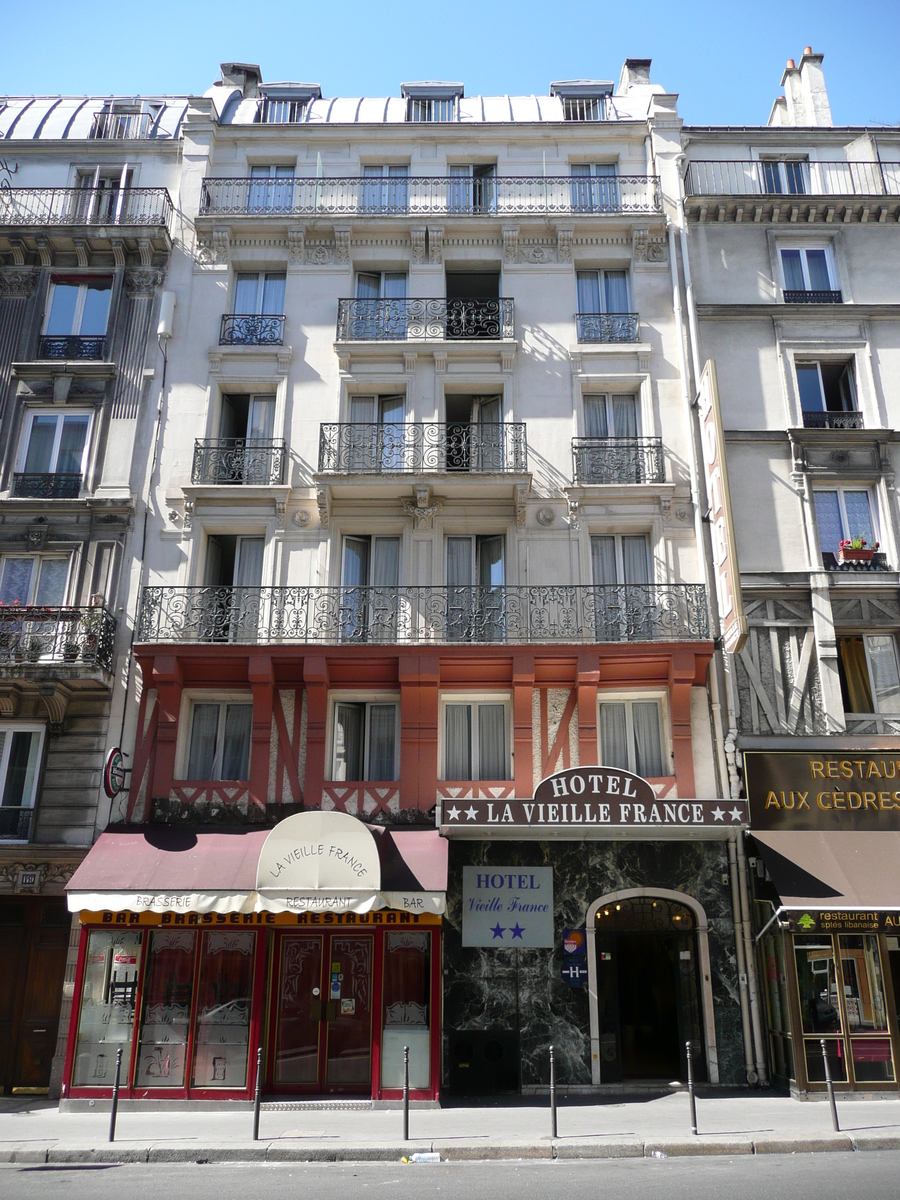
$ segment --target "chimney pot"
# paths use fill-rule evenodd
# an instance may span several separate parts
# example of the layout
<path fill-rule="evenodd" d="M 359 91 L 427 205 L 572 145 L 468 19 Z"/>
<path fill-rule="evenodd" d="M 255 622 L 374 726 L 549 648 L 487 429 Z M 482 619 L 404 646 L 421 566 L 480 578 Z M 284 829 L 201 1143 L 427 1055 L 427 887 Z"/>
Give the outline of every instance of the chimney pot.
<path fill-rule="evenodd" d="M 795 69 L 795 61 L 793 58 L 789 58 L 786 65 L 786 69 L 792 70 Z"/>
<path fill-rule="evenodd" d="M 806 46 L 804 49 L 804 55 L 812 55 L 812 50 L 811 46 Z"/>

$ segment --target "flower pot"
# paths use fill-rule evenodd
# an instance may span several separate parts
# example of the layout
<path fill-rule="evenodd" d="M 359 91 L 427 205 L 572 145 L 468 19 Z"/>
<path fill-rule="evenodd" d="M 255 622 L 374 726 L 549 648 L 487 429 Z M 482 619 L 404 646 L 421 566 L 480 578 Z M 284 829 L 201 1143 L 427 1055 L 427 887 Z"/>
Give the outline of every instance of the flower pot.
<path fill-rule="evenodd" d="M 855 562 L 864 563 L 872 562 L 876 550 L 868 548 L 840 548 L 839 553 L 840 562 L 853 563 Z"/>

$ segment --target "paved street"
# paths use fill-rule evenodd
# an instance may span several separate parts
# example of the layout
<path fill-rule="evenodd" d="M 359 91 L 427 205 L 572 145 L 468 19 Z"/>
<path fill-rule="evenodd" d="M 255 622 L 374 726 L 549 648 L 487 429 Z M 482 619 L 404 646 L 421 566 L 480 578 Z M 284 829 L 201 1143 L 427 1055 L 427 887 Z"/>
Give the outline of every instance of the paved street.
<path fill-rule="evenodd" d="M 161 1194 L 175 1199 L 220 1200 L 264 1194 L 268 1200 L 301 1196 L 324 1200 L 349 1200 L 361 1197 L 420 1200 L 423 1194 L 447 1200 L 510 1200 L 542 1200 L 557 1195 L 568 1200 L 591 1200 L 610 1195 L 620 1200 L 689 1197 L 693 1200 L 740 1200 L 765 1194 L 797 1200 L 845 1200 L 849 1194 L 864 1200 L 896 1200 L 900 1190 L 900 1152 L 875 1152 L 864 1154 L 771 1156 L 752 1158 L 651 1159 L 569 1163 L 467 1163 L 432 1165 L 374 1164 L 354 1166 L 308 1164 L 57 1166 L 0 1167 L 0 1193 L 8 1200 L 73 1200 L 128 1196 L 130 1200 L 156 1200 Z"/>

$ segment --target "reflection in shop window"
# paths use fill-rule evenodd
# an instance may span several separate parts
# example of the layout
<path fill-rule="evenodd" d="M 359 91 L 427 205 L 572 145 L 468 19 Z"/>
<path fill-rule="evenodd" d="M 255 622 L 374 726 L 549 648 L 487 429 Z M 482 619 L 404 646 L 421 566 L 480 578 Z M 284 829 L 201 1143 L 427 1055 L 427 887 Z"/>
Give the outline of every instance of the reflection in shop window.
<path fill-rule="evenodd" d="M 409 1083 L 411 1088 L 430 1088 L 430 933 L 417 931 L 387 932 L 385 939 L 383 1001 L 382 1068 L 382 1088 L 399 1088 L 403 1086 L 403 1048 L 409 1046 Z"/>
<path fill-rule="evenodd" d="M 130 1056 L 141 956 L 142 934 L 136 930 L 94 930 L 88 936 L 72 1085 L 78 1087 L 111 1087 L 114 1079 L 117 1048 L 123 1051 L 123 1083 L 126 1079 Z"/>
<path fill-rule="evenodd" d="M 255 935 L 252 931 L 229 932 L 210 931 L 204 934 L 198 980 L 194 1062 L 191 1085 L 200 1088 L 246 1088 L 247 1072 Z"/>
<path fill-rule="evenodd" d="M 194 961 L 197 934 L 192 931 L 153 930 L 147 961 L 140 1036 L 135 1084 L 140 1087 L 165 1088 L 183 1088 L 185 1083 L 185 1066 L 193 987 Z"/>

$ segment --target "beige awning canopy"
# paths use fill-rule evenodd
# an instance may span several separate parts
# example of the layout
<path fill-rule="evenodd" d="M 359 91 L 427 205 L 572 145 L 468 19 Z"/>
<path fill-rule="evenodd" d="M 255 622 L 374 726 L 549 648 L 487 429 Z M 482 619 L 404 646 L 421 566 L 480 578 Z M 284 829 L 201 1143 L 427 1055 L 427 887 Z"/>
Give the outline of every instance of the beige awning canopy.
<path fill-rule="evenodd" d="M 754 832 L 753 836 L 784 907 L 811 910 L 900 910 L 900 831 L 857 832 L 807 831 Z"/>

